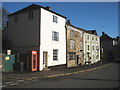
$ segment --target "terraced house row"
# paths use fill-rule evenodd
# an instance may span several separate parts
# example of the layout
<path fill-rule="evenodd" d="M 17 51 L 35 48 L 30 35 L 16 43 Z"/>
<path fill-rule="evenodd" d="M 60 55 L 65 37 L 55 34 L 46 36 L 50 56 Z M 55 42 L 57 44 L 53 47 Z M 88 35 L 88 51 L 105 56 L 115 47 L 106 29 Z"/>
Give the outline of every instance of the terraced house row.
<path fill-rule="evenodd" d="M 7 27 L 3 30 L 3 39 L 3 43 L 4 49 L 3 47 L 3 52 L 6 52 L 6 50 L 10 49 L 15 56 L 16 56 L 15 63 L 20 62 L 24 63 L 24 70 L 27 71 L 41 71 L 47 69 L 51 67 L 64 65 L 68 67 L 72 67 L 76 66 L 81 65 L 93 64 L 100 60 L 100 42 L 99 37 L 96 32 L 95 30 L 91 30 L 91 31 L 76 27 L 70 23 L 69 19 L 66 23 L 66 17 L 57 13 L 53 11 L 52 11 L 50 7 L 45 7 L 34 4 L 31 5 L 16 12 L 8 15 L 9 19 Z"/>

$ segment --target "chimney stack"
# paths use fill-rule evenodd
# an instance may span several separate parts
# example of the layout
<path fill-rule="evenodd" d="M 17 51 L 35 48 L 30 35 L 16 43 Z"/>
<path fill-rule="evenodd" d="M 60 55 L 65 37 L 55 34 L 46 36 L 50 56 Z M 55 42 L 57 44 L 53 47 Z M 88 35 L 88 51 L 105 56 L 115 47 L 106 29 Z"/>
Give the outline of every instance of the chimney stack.
<path fill-rule="evenodd" d="M 102 32 L 102 35 L 105 35 L 105 32 Z"/>
<path fill-rule="evenodd" d="M 47 6 L 46 5 L 46 9 L 51 10 L 51 7 Z"/>

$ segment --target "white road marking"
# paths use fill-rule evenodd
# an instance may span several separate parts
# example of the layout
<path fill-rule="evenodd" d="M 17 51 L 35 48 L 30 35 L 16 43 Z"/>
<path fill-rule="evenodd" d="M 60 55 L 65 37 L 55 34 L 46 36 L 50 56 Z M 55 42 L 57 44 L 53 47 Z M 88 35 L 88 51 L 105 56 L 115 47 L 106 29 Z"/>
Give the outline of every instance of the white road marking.
<path fill-rule="evenodd" d="M 14 83 L 12 84 L 8 84 L 11 85 L 17 85 L 19 83 Z"/>
<path fill-rule="evenodd" d="M 22 82 L 26 80 L 24 80 L 19 80 L 16 82 Z"/>
<path fill-rule="evenodd" d="M 14 82 L 7 82 L 4 84 L 12 84 Z"/>

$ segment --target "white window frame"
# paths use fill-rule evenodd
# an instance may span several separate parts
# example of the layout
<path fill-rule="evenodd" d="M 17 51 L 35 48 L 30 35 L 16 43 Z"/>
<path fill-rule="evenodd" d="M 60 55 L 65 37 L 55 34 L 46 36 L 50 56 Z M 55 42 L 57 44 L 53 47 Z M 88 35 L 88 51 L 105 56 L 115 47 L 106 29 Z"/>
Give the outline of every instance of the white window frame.
<path fill-rule="evenodd" d="M 53 16 L 53 22 L 58 23 L 58 17 L 54 15 Z"/>
<path fill-rule="evenodd" d="M 76 58 L 76 53 L 74 52 L 70 52 L 68 53 L 69 55 L 69 60 L 75 60 Z M 70 57 L 70 55 L 71 55 L 71 56 Z M 72 58 L 71 59 L 71 57 L 72 57 Z"/>
<path fill-rule="evenodd" d="M 53 49 L 53 61 L 58 61 L 58 49 Z"/>
<path fill-rule="evenodd" d="M 95 51 L 95 47 L 96 46 L 92 45 L 92 51 Z"/>
<path fill-rule="evenodd" d="M 94 41 L 94 36 L 92 36 L 92 41 Z"/>
<path fill-rule="evenodd" d="M 52 32 L 52 40 L 55 41 L 59 41 L 59 32 L 53 31 Z"/>
<path fill-rule="evenodd" d="M 72 36 L 74 34 L 74 30 L 70 30 L 70 36 Z"/>
<path fill-rule="evenodd" d="M 89 53 L 90 49 L 90 44 L 87 44 L 87 50 Z M 88 51 L 88 47 L 89 45 L 89 49 Z"/>
<path fill-rule="evenodd" d="M 82 38 L 83 37 L 83 33 L 81 31 L 80 33 L 80 37 Z"/>
<path fill-rule="evenodd" d="M 83 48 L 83 42 L 80 42 L 80 50 L 84 49 Z"/>
<path fill-rule="evenodd" d="M 75 41 L 74 40 L 70 40 L 70 49 L 75 49 Z"/>
<path fill-rule="evenodd" d="M 89 42 L 90 38 L 90 35 L 87 35 L 87 39 Z"/>

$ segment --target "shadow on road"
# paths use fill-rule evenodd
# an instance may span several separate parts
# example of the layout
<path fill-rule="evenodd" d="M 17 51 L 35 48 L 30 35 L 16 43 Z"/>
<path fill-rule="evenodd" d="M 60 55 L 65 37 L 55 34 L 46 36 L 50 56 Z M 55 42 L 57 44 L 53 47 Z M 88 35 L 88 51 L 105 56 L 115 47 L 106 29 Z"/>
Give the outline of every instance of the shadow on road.
<path fill-rule="evenodd" d="M 118 81 L 119 83 L 120 80 L 108 79 L 101 79 L 89 78 L 71 78 L 69 79 L 81 80 L 93 80 L 106 81 Z"/>

